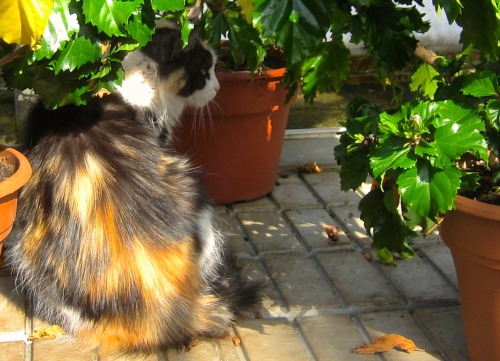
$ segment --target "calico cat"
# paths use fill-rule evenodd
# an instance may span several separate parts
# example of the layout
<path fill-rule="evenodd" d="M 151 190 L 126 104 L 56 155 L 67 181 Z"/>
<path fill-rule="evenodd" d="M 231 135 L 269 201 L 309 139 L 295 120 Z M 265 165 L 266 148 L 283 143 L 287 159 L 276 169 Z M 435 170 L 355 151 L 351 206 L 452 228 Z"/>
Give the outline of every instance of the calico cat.
<path fill-rule="evenodd" d="M 127 74 L 120 93 L 94 99 L 84 107 L 69 105 L 50 111 L 39 105 L 30 113 L 26 137 L 26 153 L 33 167 L 33 177 L 22 191 L 16 224 L 19 233 L 6 248 L 6 258 L 17 274 L 17 281 L 33 300 L 35 314 L 48 322 L 61 325 L 70 334 L 107 350 L 151 352 L 171 348 L 181 348 L 195 337 L 218 337 L 233 323 L 238 313 L 256 308 L 260 285 L 242 279 L 231 253 L 224 249 L 223 240 L 212 225 L 210 203 L 199 185 L 197 171 L 191 168 L 188 161 L 159 147 L 159 132 L 165 129 L 170 134 L 184 105 L 203 106 L 212 99 L 219 86 L 214 73 L 214 55 L 202 42 L 194 41 L 183 49 L 176 30 L 165 28 L 157 30 L 152 42 L 143 49 L 128 55 L 123 64 Z"/>

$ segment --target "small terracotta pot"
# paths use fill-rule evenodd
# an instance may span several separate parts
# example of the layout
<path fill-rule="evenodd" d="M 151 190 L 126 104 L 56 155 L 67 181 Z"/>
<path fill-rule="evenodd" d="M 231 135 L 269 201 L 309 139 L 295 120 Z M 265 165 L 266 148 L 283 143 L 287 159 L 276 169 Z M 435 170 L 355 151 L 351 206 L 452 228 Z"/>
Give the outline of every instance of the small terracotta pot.
<path fill-rule="evenodd" d="M 32 171 L 31 166 L 26 157 L 17 150 L 0 145 L 0 157 L 6 157 L 8 163 L 15 165 L 15 173 L 8 178 L 0 182 L 0 253 L 2 248 L 4 239 L 8 236 L 12 228 L 16 214 L 19 189 L 30 179 Z"/>
<path fill-rule="evenodd" d="M 203 112 L 189 109 L 184 113 L 181 124 L 174 132 L 174 149 L 190 158 L 203 172 L 202 182 L 213 201 L 219 204 L 230 204 L 240 201 L 254 200 L 270 193 L 275 185 L 290 106 L 295 98 L 286 103 L 287 90 L 280 85 L 284 75 L 284 69 L 279 69 L 252 76 L 250 72 L 219 72 L 217 76 L 221 86 L 214 101 Z"/>
<path fill-rule="evenodd" d="M 456 270 L 460 295 L 466 343 L 469 356 L 472 361 L 497 361 L 500 356 L 500 207 L 475 201 L 458 195 L 456 202 L 456 210 L 447 213 L 441 225 L 441 236 L 451 250 Z"/>

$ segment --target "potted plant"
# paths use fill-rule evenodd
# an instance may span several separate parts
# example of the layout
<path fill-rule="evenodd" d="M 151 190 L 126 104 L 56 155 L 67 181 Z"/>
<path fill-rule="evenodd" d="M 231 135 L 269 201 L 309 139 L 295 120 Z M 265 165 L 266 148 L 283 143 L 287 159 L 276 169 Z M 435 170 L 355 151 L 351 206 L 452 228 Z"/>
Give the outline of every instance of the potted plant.
<path fill-rule="evenodd" d="M 344 42 L 344 34 L 352 33 L 352 41 L 363 42 L 374 53 L 381 74 L 386 74 L 408 61 L 408 50 L 417 44 L 412 31 L 422 32 L 429 29 L 414 7 L 409 8 L 390 1 L 367 2 L 359 0 L 352 1 L 304 0 L 299 3 L 291 0 L 212 0 L 208 1 L 182 0 L 116 1 L 103 6 L 100 0 L 77 1 L 73 0 L 44 0 L 45 8 L 51 9 L 54 4 L 47 28 L 38 30 L 42 38 L 16 50 L 14 61 L 4 68 L 4 77 L 10 87 L 19 89 L 32 88 L 51 109 L 68 103 L 84 104 L 103 89 L 112 92 L 123 79 L 121 61 L 128 52 L 146 45 L 154 31 L 154 19 L 159 16 L 169 18 L 179 25 L 183 39 L 186 44 L 194 22 L 198 24 L 204 36 L 212 46 L 220 45 L 221 35 L 229 39 L 228 53 L 234 64 L 247 66 L 250 72 L 250 79 L 258 80 L 262 72 L 265 56 L 270 47 L 278 48 L 282 53 L 286 72 L 282 81 L 289 99 L 300 88 L 307 102 L 312 102 L 317 91 L 339 89 L 349 72 L 349 51 Z M 253 150 L 266 143 L 267 139 L 282 141 L 283 125 L 275 124 L 274 116 L 280 113 L 286 115 L 288 103 L 281 101 L 268 110 L 260 132 L 265 139 L 254 144 Z M 17 19 L 20 24 L 41 23 L 22 17 L 18 7 L 14 6 L 4 13 L 7 19 Z M 239 169 L 253 165 L 254 161 L 237 162 L 232 168 Z M 193 132 L 209 137 L 211 124 Z M 277 167 L 277 159 L 258 167 L 262 169 L 273 169 Z M 389 21 L 383 24 L 374 20 L 382 15 L 388 19 L 405 19 L 405 21 Z M 272 147 L 279 158 L 281 145 Z M 235 157 L 233 151 L 226 151 L 223 156 Z M 243 176 L 245 183 L 250 183 L 250 176 Z M 273 183 L 277 168 L 271 178 Z M 239 129 L 239 135 L 246 131 Z M 218 135 L 217 144 L 222 141 Z"/>
<path fill-rule="evenodd" d="M 320 1 L 306 0 L 298 4 L 292 1 L 261 0 L 257 1 L 229 0 L 206 0 L 200 12 L 200 23 L 203 35 L 215 49 L 219 47 L 221 36 L 229 40 L 224 50 L 230 55 L 232 67 L 238 70 L 246 66 L 247 71 L 244 77 L 245 86 L 238 85 L 234 91 L 223 80 L 228 79 L 233 84 L 243 76 L 227 72 L 227 61 L 218 76 L 222 86 L 214 104 L 203 116 L 208 124 L 200 127 L 200 114 L 188 114 L 177 134 L 176 148 L 191 155 L 195 163 L 206 170 L 205 184 L 217 202 L 227 204 L 240 200 L 254 199 L 269 193 L 273 188 L 276 178 L 290 103 L 285 98 L 291 98 L 300 87 L 306 101 L 312 103 L 317 91 L 339 89 L 349 73 L 349 51 L 344 42 L 344 34 L 351 33 L 355 42 L 363 41 L 375 54 L 380 73 L 385 74 L 403 65 L 408 59 L 408 49 L 413 48 L 416 43 L 412 30 L 422 32 L 429 28 L 422 20 L 415 8 L 407 8 L 389 1 L 367 4 L 362 1 Z M 272 72 L 272 81 L 269 86 L 262 82 L 266 74 L 266 54 L 270 47 L 281 52 L 286 72 L 283 77 L 276 78 L 276 71 Z M 381 24 L 371 20 L 382 15 L 398 19 L 403 17 L 407 20 Z M 242 89 L 255 85 L 261 98 L 246 95 Z M 376 26 L 390 35 L 380 38 L 372 34 Z M 252 115 L 258 115 L 258 120 L 251 120 Z M 282 87 L 275 86 L 282 78 Z"/>
<path fill-rule="evenodd" d="M 0 145 L 0 252 L 1 252 L 4 240 L 9 234 L 12 228 L 17 209 L 17 202 L 20 188 L 28 181 L 31 176 L 31 167 L 29 162 L 25 156 L 15 149 Z"/>
<path fill-rule="evenodd" d="M 426 234 L 440 224 L 442 238 L 451 250 L 456 267 L 468 352 L 472 360 L 496 360 L 500 352 L 500 315 L 497 295 L 500 291 L 500 166 L 498 158 L 500 148 L 499 95 L 499 10 L 487 1 L 448 2 L 445 10 L 450 22 L 455 21 L 462 26 L 463 53 L 447 58 L 417 46 L 414 53 L 419 61 L 411 78 L 410 88 L 417 93 L 415 99 L 391 110 L 384 111 L 362 99 L 357 99 L 350 104 L 347 113 L 346 127 L 335 150 L 335 157 L 340 165 L 341 187 L 345 190 L 358 188 L 369 176 L 372 180 L 372 190 L 364 196 L 359 205 L 361 217 L 382 262 L 395 264 L 395 257 L 408 258 L 415 254 L 407 240 L 419 234 Z"/>

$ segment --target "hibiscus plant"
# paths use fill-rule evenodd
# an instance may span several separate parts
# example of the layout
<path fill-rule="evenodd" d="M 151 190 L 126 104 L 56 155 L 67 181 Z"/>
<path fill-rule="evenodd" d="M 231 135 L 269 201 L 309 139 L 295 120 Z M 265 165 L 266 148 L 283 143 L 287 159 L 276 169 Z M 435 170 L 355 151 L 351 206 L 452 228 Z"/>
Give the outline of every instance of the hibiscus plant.
<path fill-rule="evenodd" d="M 469 194 L 478 199 L 500 205 L 500 167 L 498 161 L 500 146 L 500 61 L 500 8 L 492 1 L 455 1 L 459 8 L 446 8 L 449 21 L 456 20 L 462 27 L 461 39 L 465 51 L 452 57 L 439 56 L 427 49 L 417 47 L 415 54 L 420 61 L 411 78 L 410 88 L 416 93 L 415 99 L 391 111 L 385 111 L 362 99 L 357 99 L 350 103 L 347 113 L 346 130 L 341 134 L 340 143 L 335 149 L 335 156 L 340 166 L 342 190 L 356 189 L 369 177 L 372 181 L 372 190 L 360 201 L 359 208 L 366 229 L 372 237 L 380 259 L 386 263 L 394 263 L 394 256 L 409 258 L 414 253 L 407 240 L 421 233 L 426 234 L 434 229 L 446 212 L 454 208 L 454 202 L 458 193 Z M 484 196 L 478 194 L 478 190 L 488 193 Z"/>
<path fill-rule="evenodd" d="M 178 24 L 185 43 L 196 25 L 212 46 L 217 47 L 222 37 L 229 39 L 229 51 L 235 63 L 241 66 L 245 63 L 251 71 L 258 71 L 263 62 L 268 48 L 273 46 L 282 50 L 287 70 L 287 82 L 292 92 L 300 85 L 307 100 L 312 101 L 317 91 L 339 89 L 349 73 L 349 52 L 343 36 L 350 32 L 352 42 L 363 42 L 372 55 L 381 75 L 385 76 L 394 70 L 404 66 L 416 44 L 414 33 L 428 31 L 428 25 L 421 19 L 421 15 L 409 0 L 349 0 L 116 0 L 36 0 L 29 2 L 16 0 L 4 3 L 0 9 L 0 62 L 3 68 L 3 75 L 9 87 L 20 89 L 33 88 L 49 108 L 70 103 L 83 104 L 102 89 L 112 91 L 124 79 L 120 63 L 128 52 L 145 45 L 155 31 L 155 18 L 165 17 Z"/>

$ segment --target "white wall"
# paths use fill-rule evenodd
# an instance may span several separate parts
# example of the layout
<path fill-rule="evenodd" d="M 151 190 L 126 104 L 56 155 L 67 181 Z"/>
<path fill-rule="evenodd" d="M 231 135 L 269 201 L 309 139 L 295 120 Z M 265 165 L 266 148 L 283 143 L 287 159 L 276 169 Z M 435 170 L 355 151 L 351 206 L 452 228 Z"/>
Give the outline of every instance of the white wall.
<path fill-rule="evenodd" d="M 461 28 L 456 24 L 449 25 L 446 16 L 443 11 L 441 18 L 437 13 L 433 5 L 431 0 L 424 0 L 424 7 L 417 6 L 421 13 L 425 14 L 423 19 L 431 23 L 431 28 L 426 34 L 416 34 L 417 39 L 425 46 L 437 53 L 441 53 L 451 51 L 460 51 L 462 47 L 459 43 L 460 33 Z M 359 55 L 364 53 L 363 45 L 358 44 L 352 44 L 348 43 L 349 35 L 345 35 L 344 40 L 353 55 Z"/>

